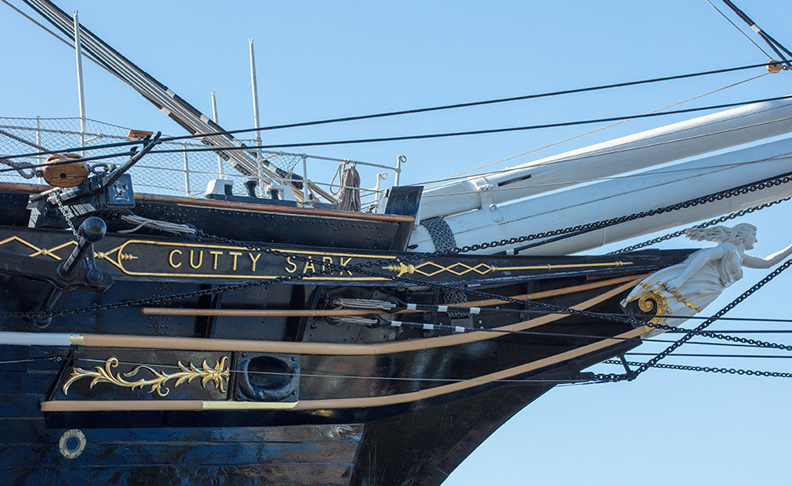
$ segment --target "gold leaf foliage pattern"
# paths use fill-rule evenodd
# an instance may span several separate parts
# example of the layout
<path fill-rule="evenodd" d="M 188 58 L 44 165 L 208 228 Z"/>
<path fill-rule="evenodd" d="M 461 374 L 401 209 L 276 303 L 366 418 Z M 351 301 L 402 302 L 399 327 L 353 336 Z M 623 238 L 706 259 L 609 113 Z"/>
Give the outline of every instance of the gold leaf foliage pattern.
<path fill-rule="evenodd" d="M 173 373 L 162 372 L 145 365 L 140 365 L 125 373 L 116 372 L 112 371 L 120 364 L 117 358 L 111 357 L 106 360 L 103 366 L 95 366 L 92 371 L 77 367 L 73 368 L 70 377 L 62 387 L 65 396 L 69 388 L 75 382 L 84 378 L 92 378 L 89 386 L 91 390 L 97 383 L 109 383 L 116 386 L 128 388 L 132 390 L 150 387 L 147 393 L 155 393 L 161 397 L 165 397 L 170 393 L 170 389 L 166 385 L 167 381 L 176 380 L 171 386 L 176 387 L 184 383 L 190 383 L 199 377 L 202 387 L 206 388 L 210 382 L 222 392 L 226 392 L 230 373 L 228 366 L 228 359 L 225 355 L 211 368 L 204 359 L 201 367 L 196 367 L 191 363 L 187 367 L 179 361 L 178 366 L 180 371 Z M 140 372 L 145 370 L 152 374 L 153 378 L 140 378 L 134 381 L 125 380 L 135 376 Z"/>

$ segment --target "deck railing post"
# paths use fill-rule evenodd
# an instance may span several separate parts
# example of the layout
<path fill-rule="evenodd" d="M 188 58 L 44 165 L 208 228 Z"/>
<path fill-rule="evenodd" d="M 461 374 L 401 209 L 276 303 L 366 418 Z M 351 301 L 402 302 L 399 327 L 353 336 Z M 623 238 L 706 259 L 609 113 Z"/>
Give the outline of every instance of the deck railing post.
<path fill-rule="evenodd" d="M 183 165 L 184 169 L 185 191 L 185 196 L 190 197 L 190 186 L 189 173 L 188 156 L 186 143 L 183 142 Z"/>
<path fill-rule="evenodd" d="M 307 155 L 303 154 L 301 157 L 302 161 L 303 171 L 303 191 L 304 203 L 308 204 L 309 200 L 309 190 L 308 185 L 307 162 Z"/>
<path fill-rule="evenodd" d="M 395 169 L 395 173 L 394 186 L 398 186 L 399 184 L 402 164 L 406 163 L 406 156 L 400 154 L 397 158 L 397 164 Z"/>
<path fill-rule="evenodd" d="M 218 113 L 215 92 L 212 90 L 211 94 L 213 117 L 215 124 L 218 124 Z M 219 151 L 217 155 L 218 165 L 218 178 L 222 179 L 224 176 L 223 158 L 221 156 Z"/>
<path fill-rule="evenodd" d="M 40 154 L 41 150 L 41 133 L 40 116 L 36 116 L 36 145 L 38 146 L 37 150 Z M 37 158 L 37 165 L 41 166 L 43 162 L 43 156 L 39 155 Z M 44 180 L 41 176 L 37 176 L 37 182 L 40 184 L 44 184 Z M 40 169 L 35 172 L 40 173 Z"/>

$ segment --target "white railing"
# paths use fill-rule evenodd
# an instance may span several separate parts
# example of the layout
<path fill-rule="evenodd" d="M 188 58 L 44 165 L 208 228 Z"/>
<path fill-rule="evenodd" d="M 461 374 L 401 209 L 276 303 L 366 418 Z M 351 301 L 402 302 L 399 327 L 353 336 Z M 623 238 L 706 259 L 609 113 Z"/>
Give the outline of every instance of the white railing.
<path fill-rule="evenodd" d="M 232 181 L 235 195 L 248 195 L 244 185 L 247 180 L 255 180 L 259 188 L 258 196 L 263 196 L 265 186 L 271 182 L 282 184 L 298 183 L 292 187 L 302 186 L 297 197 L 310 204 L 314 201 L 333 202 L 335 193 L 340 189 L 339 181 L 333 181 L 334 174 L 340 180 L 340 168 L 354 166 L 360 174 L 361 182 L 372 181 L 373 186 L 360 188 L 363 210 L 373 210 L 382 198 L 384 182 L 393 174 L 393 185 L 398 185 L 402 165 L 406 159 L 400 155 L 394 166 L 378 163 L 294 153 L 246 150 L 258 161 L 259 166 L 254 174 L 241 174 L 231 163 L 195 139 L 169 141 L 163 136 L 164 142 L 131 169 L 136 191 L 191 197 L 202 197 L 210 181 L 220 179 Z M 119 154 L 119 158 L 108 159 L 101 162 L 118 164 L 126 158 L 127 147 L 105 148 L 90 148 L 98 145 L 128 141 L 129 128 L 88 120 L 86 132 L 80 131 L 80 118 L 0 118 L 0 155 L 31 154 L 28 158 L 14 158 L 9 160 L 38 165 L 47 157 L 34 154 L 38 152 L 61 149 L 78 151 L 84 137 L 88 155 Z M 22 177 L 13 171 L 0 173 L 0 180 L 18 180 Z M 261 174 L 274 171 L 282 175 L 276 182 Z"/>

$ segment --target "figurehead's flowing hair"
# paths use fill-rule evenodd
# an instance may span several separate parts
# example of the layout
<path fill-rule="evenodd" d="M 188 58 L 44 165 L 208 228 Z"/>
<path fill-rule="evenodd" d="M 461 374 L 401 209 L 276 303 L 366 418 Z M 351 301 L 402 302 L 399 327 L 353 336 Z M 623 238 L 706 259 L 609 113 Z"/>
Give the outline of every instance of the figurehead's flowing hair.
<path fill-rule="evenodd" d="M 743 223 L 730 228 L 723 226 L 715 226 L 708 228 L 691 228 L 686 231 L 686 236 L 690 239 L 696 241 L 709 241 L 718 243 L 722 243 L 726 242 L 736 244 L 744 242 L 749 237 L 755 237 L 757 228 L 751 224 Z"/>

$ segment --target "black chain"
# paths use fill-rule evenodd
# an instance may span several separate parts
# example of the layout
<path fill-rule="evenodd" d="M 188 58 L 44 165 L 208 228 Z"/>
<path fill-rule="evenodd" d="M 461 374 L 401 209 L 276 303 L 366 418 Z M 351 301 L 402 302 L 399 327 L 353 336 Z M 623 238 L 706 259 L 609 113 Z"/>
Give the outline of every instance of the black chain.
<path fill-rule="evenodd" d="M 167 303 L 177 299 L 214 294 L 275 283 L 281 283 L 300 280 L 310 276 L 319 276 L 343 270 L 404 282 L 413 285 L 420 285 L 460 291 L 522 305 L 530 305 L 557 313 L 576 315 L 590 318 L 628 323 L 637 327 L 647 325 L 645 321 L 627 316 L 615 316 L 500 295 L 455 285 L 424 281 L 369 271 L 364 268 L 397 262 L 406 262 L 426 258 L 427 254 L 414 254 L 394 259 L 381 259 L 348 266 L 326 263 L 322 263 L 323 270 L 298 275 L 278 277 L 261 281 L 255 281 L 221 287 L 214 289 L 207 289 L 168 296 L 142 299 L 61 311 L 0 313 L 0 317 L 61 316 L 85 312 L 107 310 L 130 306 Z M 696 328 L 688 331 L 683 337 L 657 356 L 634 371 L 624 374 L 595 374 L 595 380 L 602 382 L 615 382 L 634 379 L 641 373 L 662 359 L 695 335 L 721 339 L 763 347 L 792 351 L 792 346 L 702 331 L 703 329 L 729 311 L 792 264 L 792 260 L 789 260 Z M 280 257 L 290 257 L 299 261 L 311 261 L 308 257 L 270 248 L 254 246 L 246 242 L 198 231 L 198 239 L 209 239 Z M 666 330 L 677 330 L 673 327 L 657 323 L 650 327 Z M 433 252 L 438 255 L 443 253 Z"/>
<path fill-rule="evenodd" d="M 656 368 L 678 370 L 701 372 L 753 376 L 773 377 L 788 378 L 792 378 L 792 373 L 784 372 L 764 371 L 716 367 L 670 364 L 654 363 L 651 367 Z M 625 363 L 619 360 L 607 360 L 602 363 L 621 365 Z M 639 362 L 625 361 L 630 366 L 641 366 L 646 363 Z"/>
<path fill-rule="evenodd" d="M 445 290 L 451 290 L 472 294 L 490 299 L 496 299 L 520 305 L 531 305 L 554 313 L 558 313 L 581 316 L 594 319 L 627 323 L 635 327 L 647 326 L 663 330 L 679 330 L 676 327 L 658 323 L 649 324 L 644 320 L 628 316 L 616 316 L 608 314 L 582 310 L 535 301 L 510 297 L 446 283 L 431 282 L 366 270 L 364 267 L 378 266 L 384 263 L 393 263 L 394 259 L 382 260 L 344 267 L 336 264 L 324 264 L 329 267 L 331 272 L 339 270 L 351 270 L 369 276 L 388 279 L 401 282 L 415 286 L 428 286 Z M 707 338 L 720 339 L 760 347 L 792 351 L 792 345 L 788 345 L 705 331 L 703 329 L 729 311 L 740 302 L 759 289 L 792 264 L 791 259 L 752 287 L 737 299 L 693 330 L 686 330 L 686 336 L 700 335 Z M 259 248 L 252 246 L 245 242 L 223 237 L 202 233 L 202 236 L 231 245 L 241 246 L 250 251 L 264 251 Z M 309 257 L 295 255 L 277 250 L 265 249 L 269 253 L 284 257 L 289 257 L 303 261 L 310 261 Z M 424 256 L 416 253 L 396 260 L 401 262 L 412 261 Z"/>
<path fill-rule="evenodd" d="M 702 229 L 740 217 L 772 206 L 792 199 L 789 197 L 766 203 L 742 210 L 711 220 L 701 224 L 692 226 L 691 228 L 698 228 Z M 688 229 L 678 231 L 633 245 L 608 253 L 610 255 L 619 254 L 632 251 L 649 246 L 678 237 L 684 235 Z"/>
<path fill-rule="evenodd" d="M 619 217 L 543 233 L 553 237 L 547 240 L 534 243 L 515 249 L 515 251 L 521 251 L 583 234 L 600 229 L 648 217 L 697 206 L 738 196 L 792 182 L 792 172 L 772 179 L 749 184 L 711 194 L 660 208 Z M 513 245 L 512 240 L 518 240 L 513 243 L 518 243 L 537 239 L 536 235 L 530 235 L 525 237 L 513 238 L 508 242 Z M 492 245 L 485 244 L 462 248 L 481 249 L 488 248 Z M 499 245 L 508 240 L 500 240 Z"/>
<path fill-rule="evenodd" d="M 642 364 L 635 370 L 625 374 L 600 374 L 596 375 L 597 381 L 614 382 L 625 380 L 631 381 L 649 368 L 653 366 L 666 357 L 693 337 L 739 304 L 792 265 L 792 258 L 777 268 L 720 310 L 697 327 L 689 331 L 681 338 L 669 346 L 653 358 Z M 737 338 L 742 342 L 763 347 L 772 347 L 777 349 L 792 350 L 792 346 L 775 343 L 767 343 L 774 345 L 770 346 L 759 345 L 760 341 L 744 338 Z M 711 334 L 711 337 L 717 336 L 722 339 L 733 340 L 734 336 L 727 336 L 720 334 Z M 657 327 L 653 323 L 652 327 Z"/>

